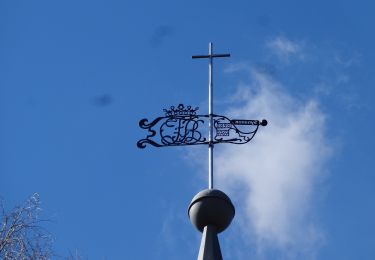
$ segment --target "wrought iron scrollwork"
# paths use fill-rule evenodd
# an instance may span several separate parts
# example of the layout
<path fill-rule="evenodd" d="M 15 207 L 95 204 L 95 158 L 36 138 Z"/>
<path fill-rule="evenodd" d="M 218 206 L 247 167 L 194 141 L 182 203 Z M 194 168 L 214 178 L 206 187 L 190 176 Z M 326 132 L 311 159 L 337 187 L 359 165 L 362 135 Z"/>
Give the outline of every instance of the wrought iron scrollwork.
<path fill-rule="evenodd" d="M 156 147 L 209 144 L 208 139 L 204 135 L 201 129 L 205 124 L 208 125 L 209 115 L 197 115 L 198 107 L 194 108 L 181 104 L 176 107 L 172 106 L 168 109 L 164 109 L 165 116 L 157 118 L 149 123 L 147 119 L 140 120 L 139 125 L 142 128 L 148 130 L 148 134 L 145 138 L 138 141 L 137 146 L 144 149 L 148 143 Z M 250 141 L 256 133 L 260 125 L 265 126 L 268 122 L 265 120 L 232 120 L 225 116 L 217 115 L 212 115 L 214 133 L 213 144 L 223 143 L 244 144 Z"/>
<path fill-rule="evenodd" d="M 214 126 L 215 130 L 214 143 L 222 143 L 243 144 L 248 143 L 255 135 L 260 125 L 263 126 L 267 125 L 267 120 L 258 121 L 260 120 L 240 120 L 236 119 L 232 120 L 225 116 L 218 115 L 214 115 Z"/>
<path fill-rule="evenodd" d="M 139 123 L 140 127 L 148 130 L 149 133 L 146 138 L 139 140 L 137 144 L 138 148 L 145 148 L 147 143 L 157 147 L 168 146 L 194 145 L 201 144 L 208 144 L 207 140 L 203 135 L 200 128 L 205 122 L 202 117 L 195 114 L 199 107 L 193 108 L 190 106 L 185 107 L 182 103 L 176 107 L 172 106 L 168 109 L 164 109 L 165 115 L 164 117 L 159 117 L 147 125 L 148 119 L 142 119 Z M 157 132 L 153 127 L 159 124 L 159 131 Z"/>

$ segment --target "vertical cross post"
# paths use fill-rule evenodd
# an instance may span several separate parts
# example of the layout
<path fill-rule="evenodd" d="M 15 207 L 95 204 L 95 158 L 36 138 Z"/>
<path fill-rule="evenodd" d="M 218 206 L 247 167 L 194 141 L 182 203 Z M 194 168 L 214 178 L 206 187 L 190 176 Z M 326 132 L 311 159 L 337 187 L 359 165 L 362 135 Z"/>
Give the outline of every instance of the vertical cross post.
<path fill-rule="evenodd" d="M 208 168 L 209 174 L 208 178 L 209 182 L 209 189 L 213 189 L 213 150 L 214 146 L 213 139 L 213 129 L 214 125 L 213 118 L 213 58 L 220 57 L 230 57 L 230 54 L 214 54 L 213 51 L 213 45 L 210 41 L 209 46 L 209 54 L 207 55 L 200 55 L 192 56 L 193 59 L 200 58 L 208 58 L 209 60 L 209 73 L 208 96 L 208 102 L 209 124 L 209 133 L 208 156 Z"/>
<path fill-rule="evenodd" d="M 209 189 L 213 189 L 213 152 L 214 144 L 212 143 L 213 137 L 213 116 L 212 118 L 213 112 L 213 60 L 212 56 L 213 52 L 213 45 L 210 41 L 209 46 L 209 57 L 210 55 L 209 62 L 209 84 L 208 89 L 209 87 L 208 96 L 208 102 L 209 124 L 209 139 L 208 154 L 209 184 Z"/>

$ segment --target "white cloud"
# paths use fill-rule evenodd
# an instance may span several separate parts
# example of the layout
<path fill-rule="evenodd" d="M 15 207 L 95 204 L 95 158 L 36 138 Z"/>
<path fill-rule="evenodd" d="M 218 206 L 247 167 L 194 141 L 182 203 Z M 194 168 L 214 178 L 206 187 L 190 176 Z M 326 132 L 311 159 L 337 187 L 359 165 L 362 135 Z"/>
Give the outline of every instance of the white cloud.
<path fill-rule="evenodd" d="M 351 66 L 359 64 L 361 59 L 361 55 L 357 52 L 354 52 L 353 54 L 345 56 L 337 52 L 334 55 L 334 60 L 337 64 L 342 66 L 346 68 L 353 67 Z"/>
<path fill-rule="evenodd" d="M 292 58 L 296 58 L 300 60 L 304 60 L 305 56 L 303 52 L 303 43 L 295 41 L 290 40 L 285 37 L 277 37 L 267 42 L 266 45 L 271 51 L 271 52 L 279 58 L 281 62 L 288 63 L 290 62 Z"/>
<path fill-rule="evenodd" d="M 244 62 L 240 62 L 242 63 L 230 63 L 224 70 L 225 73 L 231 73 L 239 71 L 248 70 L 250 69 L 250 65 Z"/>
<path fill-rule="evenodd" d="M 314 196 L 318 194 L 319 188 L 318 184 L 326 174 L 323 168 L 324 163 L 330 155 L 330 149 L 324 134 L 325 116 L 319 109 L 318 103 L 313 100 L 304 102 L 297 100 L 288 94 L 278 82 L 263 74 L 253 71 L 252 75 L 254 80 L 251 86 L 242 86 L 239 90 L 235 104 L 242 104 L 227 111 L 227 115 L 237 118 L 252 119 L 261 119 L 266 118 L 269 122 L 268 126 L 261 128 L 250 144 L 242 145 L 222 145 L 215 147 L 215 172 L 217 187 L 231 195 L 233 200 L 239 204 L 235 223 L 239 224 L 244 239 L 256 244 L 258 255 L 266 249 L 278 250 L 286 259 L 304 259 L 313 258 L 319 247 L 324 240 L 323 234 L 313 219 Z"/>

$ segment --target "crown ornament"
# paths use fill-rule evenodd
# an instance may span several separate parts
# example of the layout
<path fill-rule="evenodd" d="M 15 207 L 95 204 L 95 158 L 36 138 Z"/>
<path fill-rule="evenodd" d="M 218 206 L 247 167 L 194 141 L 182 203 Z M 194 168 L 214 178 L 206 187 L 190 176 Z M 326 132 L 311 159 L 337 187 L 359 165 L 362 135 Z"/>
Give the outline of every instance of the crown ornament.
<path fill-rule="evenodd" d="M 163 109 L 164 113 L 165 111 L 165 116 L 169 117 L 182 116 L 194 116 L 196 115 L 196 111 L 199 110 L 199 107 L 193 108 L 190 106 L 186 106 L 186 108 L 183 104 L 179 104 L 177 107 L 173 106 L 170 106 L 170 109 Z"/>

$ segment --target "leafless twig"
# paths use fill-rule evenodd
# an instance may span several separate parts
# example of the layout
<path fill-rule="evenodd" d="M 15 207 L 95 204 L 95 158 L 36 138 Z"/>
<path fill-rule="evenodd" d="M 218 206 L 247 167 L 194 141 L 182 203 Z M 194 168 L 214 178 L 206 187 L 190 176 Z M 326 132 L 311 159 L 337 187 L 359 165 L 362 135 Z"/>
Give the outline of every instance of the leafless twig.
<path fill-rule="evenodd" d="M 42 260 L 51 259 L 52 254 L 52 236 L 44 229 L 39 225 L 43 220 L 40 219 L 38 214 L 40 210 L 40 201 L 39 196 L 36 192 L 23 205 L 16 207 L 12 212 L 8 212 L 7 213 L 1 200 L 0 203 L 0 217 L 1 221 L 0 230 L 0 259 L 9 260 L 17 259 L 18 260 Z"/>

